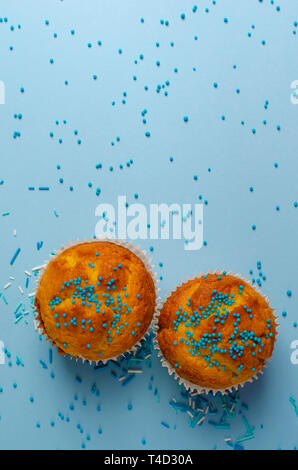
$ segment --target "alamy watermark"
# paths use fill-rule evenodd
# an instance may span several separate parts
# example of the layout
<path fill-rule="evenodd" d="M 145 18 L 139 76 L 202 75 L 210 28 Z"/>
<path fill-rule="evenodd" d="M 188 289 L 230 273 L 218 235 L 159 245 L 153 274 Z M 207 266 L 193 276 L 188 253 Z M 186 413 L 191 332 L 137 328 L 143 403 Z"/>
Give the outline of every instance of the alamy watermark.
<path fill-rule="evenodd" d="M 294 351 L 291 354 L 290 360 L 293 365 L 297 365 L 298 363 L 298 340 L 295 340 L 291 342 L 290 348 Z"/>
<path fill-rule="evenodd" d="M 173 203 L 170 205 L 163 203 L 153 203 L 148 206 L 138 203 L 128 204 L 125 196 L 118 196 L 117 209 L 112 204 L 104 203 L 97 206 L 95 210 L 95 214 L 99 219 L 95 228 L 95 234 L 97 238 L 144 240 L 155 240 L 159 239 L 163 240 L 167 240 L 171 239 L 184 241 L 184 249 L 191 251 L 199 250 L 203 245 L 203 204 L 183 204 Z"/>
<path fill-rule="evenodd" d="M 0 104 L 5 104 L 5 86 L 4 82 L 0 80 Z"/>
<path fill-rule="evenodd" d="M 297 105 L 298 103 L 298 80 L 294 80 L 291 84 L 291 88 L 294 90 L 291 94 L 291 103 L 295 105 Z"/>

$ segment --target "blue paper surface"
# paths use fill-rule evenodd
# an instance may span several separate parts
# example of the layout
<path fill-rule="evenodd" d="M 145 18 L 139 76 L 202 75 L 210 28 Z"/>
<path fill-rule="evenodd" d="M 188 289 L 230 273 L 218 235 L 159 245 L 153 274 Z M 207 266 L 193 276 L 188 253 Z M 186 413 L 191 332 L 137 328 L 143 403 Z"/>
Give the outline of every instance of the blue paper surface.
<path fill-rule="evenodd" d="M 0 7 L 0 76 L 5 104 L 0 104 L 0 293 L 0 339 L 6 348 L 5 363 L 0 365 L 0 447 L 4 449 L 78 449 L 82 447 L 110 449 L 230 449 L 247 433 L 246 422 L 251 427 L 254 438 L 239 442 L 246 449 L 293 449 L 297 444 L 298 365 L 293 363 L 294 341 L 298 340 L 297 317 L 297 287 L 298 171 L 297 139 L 298 109 L 291 85 L 298 77 L 298 9 L 296 0 L 263 1 L 253 0 L 201 0 L 193 11 L 196 2 L 171 0 L 154 1 L 136 0 L 43 0 L 2 0 Z M 198 251 L 185 251 L 183 240 L 139 240 L 142 249 L 155 248 L 151 254 L 159 276 L 162 299 L 179 282 L 188 276 L 211 269 L 230 270 L 252 279 L 258 279 L 257 261 L 262 262 L 262 291 L 269 296 L 281 324 L 272 361 L 261 378 L 241 391 L 235 407 L 235 416 L 227 416 L 227 426 L 220 427 L 224 405 L 216 398 L 217 413 L 207 415 L 200 425 L 189 426 L 189 414 L 173 410 L 171 399 L 186 402 L 176 382 L 160 364 L 154 351 L 151 362 L 141 363 L 144 373 L 138 374 L 124 387 L 119 380 L 121 372 L 114 363 L 100 370 L 65 359 L 54 352 L 50 363 L 49 345 L 34 329 L 29 293 L 35 289 L 32 268 L 43 264 L 51 252 L 70 240 L 89 238 L 94 235 L 96 223 L 95 209 L 100 202 L 116 205 L 118 195 L 125 195 L 129 203 L 204 204 L 204 246 Z M 16 323 L 15 309 L 30 311 Z"/>

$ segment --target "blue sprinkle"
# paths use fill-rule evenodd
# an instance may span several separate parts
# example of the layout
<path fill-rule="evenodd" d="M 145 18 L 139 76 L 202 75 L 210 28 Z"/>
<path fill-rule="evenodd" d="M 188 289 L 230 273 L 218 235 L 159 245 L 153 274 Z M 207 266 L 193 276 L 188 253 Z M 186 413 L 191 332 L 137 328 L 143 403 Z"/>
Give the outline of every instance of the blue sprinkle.
<path fill-rule="evenodd" d="M 15 261 L 21 250 L 22 249 L 18 248 L 12 258 L 10 262 L 10 265 L 13 265 Z"/>
<path fill-rule="evenodd" d="M 162 425 L 167 428 L 169 429 L 170 427 L 170 425 L 164 421 L 161 421 L 161 425 Z"/>

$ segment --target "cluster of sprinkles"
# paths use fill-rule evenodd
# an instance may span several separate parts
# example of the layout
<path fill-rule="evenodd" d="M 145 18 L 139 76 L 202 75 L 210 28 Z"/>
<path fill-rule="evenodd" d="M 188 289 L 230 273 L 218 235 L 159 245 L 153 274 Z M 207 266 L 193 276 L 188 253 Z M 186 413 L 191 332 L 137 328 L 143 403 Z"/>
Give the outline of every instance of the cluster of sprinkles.
<path fill-rule="evenodd" d="M 267 279 L 267 277 L 263 271 L 262 267 L 262 263 L 259 259 L 256 264 L 257 270 L 255 273 L 253 269 L 248 270 L 251 277 L 251 281 L 254 286 L 255 284 L 260 288 L 262 287 L 263 281 L 264 283 Z"/>
<path fill-rule="evenodd" d="M 89 441 L 97 439 L 105 432 L 103 428 L 100 424 L 97 429 L 96 435 L 85 429 L 85 427 L 80 421 L 76 421 L 76 412 L 83 407 L 95 407 L 96 414 L 101 415 L 102 410 L 102 406 L 99 400 L 101 396 L 101 392 L 97 382 L 103 380 L 112 380 L 117 383 L 122 387 L 129 386 L 136 377 L 146 371 L 150 372 L 152 366 L 151 357 L 153 349 L 152 334 L 147 341 L 142 341 L 135 353 L 127 353 L 117 361 L 110 361 L 107 363 L 100 363 L 93 367 L 94 377 L 90 387 L 86 389 L 86 379 L 84 370 L 81 371 L 82 375 L 77 372 L 74 376 L 74 381 L 77 390 L 68 404 L 63 406 L 57 413 L 57 420 L 52 419 L 49 423 L 38 421 L 35 423 L 37 428 L 46 426 L 55 427 L 60 420 L 72 424 L 78 430 L 82 440 L 81 447 L 86 448 Z M 55 379 L 55 374 L 53 370 L 53 351 L 50 347 L 48 360 L 44 359 L 39 361 L 42 369 L 49 374 L 51 379 Z M 154 382 L 154 378 L 151 374 L 149 381 L 148 390 L 153 392 L 153 396 L 159 403 L 159 396 L 157 388 L 153 386 Z M 134 407 L 132 401 L 129 401 L 127 405 L 128 412 L 132 412 Z M 28 402 L 32 404 L 36 401 L 34 396 L 30 394 Z M 146 440 L 143 436 L 142 443 L 145 446 Z M 85 392 L 80 389 L 83 387 Z"/>
<path fill-rule="evenodd" d="M 136 294 L 134 299 L 128 294 L 126 286 L 119 286 L 116 280 L 112 276 L 107 282 L 103 281 L 103 277 L 98 275 L 96 284 L 91 284 L 88 278 L 79 276 L 66 280 L 61 284 L 60 292 L 48 303 L 52 311 L 55 323 L 57 329 L 80 329 L 82 333 L 86 331 L 95 334 L 95 344 L 99 343 L 96 334 L 100 331 L 106 338 L 107 343 L 111 343 L 115 339 L 115 335 L 119 335 L 123 332 L 127 334 L 127 328 L 129 324 L 129 316 L 134 306 L 141 298 L 141 294 Z M 78 319 L 76 315 L 66 314 L 63 308 L 63 301 L 66 295 L 68 299 L 71 293 L 72 305 L 79 305 L 83 308 L 83 312 Z M 141 326 L 141 322 L 137 321 L 133 328 L 129 332 L 133 337 Z M 87 263 L 89 268 L 94 269 L 96 260 L 94 259 Z M 122 270 L 122 264 L 119 264 L 113 267 L 113 271 Z M 67 352 L 68 343 L 63 343 L 63 348 Z M 91 348 L 91 344 L 86 343 L 85 347 L 87 350 Z M 103 352 L 98 352 L 100 358 Z M 100 255 L 99 251 L 96 256 Z"/>
<path fill-rule="evenodd" d="M 237 371 L 240 373 L 246 366 L 244 361 L 240 359 L 248 352 L 253 356 L 261 354 L 265 345 L 265 341 L 273 336 L 271 318 L 266 319 L 265 332 L 264 337 L 256 335 L 254 331 L 241 328 L 241 321 L 243 317 L 253 320 L 253 310 L 242 304 L 235 311 L 233 306 L 236 302 L 234 294 L 223 293 L 214 288 L 208 305 L 199 305 L 194 311 L 191 306 L 191 298 L 188 299 L 186 306 L 179 306 L 173 325 L 173 330 L 177 333 L 173 345 L 183 344 L 188 353 L 194 356 L 199 356 L 205 360 L 209 367 L 217 367 L 224 371 L 227 367 L 218 360 L 213 358 L 220 356 L 237 361 Z M 224 327 L 226 323 L 233 321 L 234 329 L 227 339 L 221 331 Z M 210 318 L 212 321 L 212 332 L 210 332 L 211 325 L 209 321 L 207 331 L 201 331 L 200 322 Z M 238 293 L 241 297 L 245 289 L 245 285 L 239 284 Z M 179 363 L 175 363 L 175 368 L 179 368 Z M 221 345 L 227 342 L 229 347 Z M 252 372 L 255 373 L 256 369 L 252 367 Z M 233 377 L 237 378 L 237 374 L 233 373 Z M 217 279 L 219 280 L 223 279 L 221 275 Z M 205 274 L 204 278 L 209 277 Z"/>
<path fill-rule="evenodd" d="M 57 411 L 57 420 L 53 419 L 48 422 L 40 421 L 35 422 L 37 428 L 48 426 L 55 427 L 59 421 L 63 421 L 75 427 L 82 439 L 81 444 L 82 449 L 88 447 L 88 442 L 96 439 L 103 434 L 104 430 L 100 424 L 95 434 L 89 431 L 87 427 L 75 418 L 77 412 L 83 407 L 93 407 L 95 412 L 101 415 L 102 411 L 102 405 L 98 400 L 101 396 L 101 392 L 97 384 L 98 379 L 97 374 L 104 374 L 105 380 L 115 380 L 122 387 L 130 385 L 137 375 L 148 371 L 150 376 L 147 390 L 151 391 L 156 402 L 160 402 L 159 394 L 154 377 L 150 371 L 152 366 L 151 359 L 153 349 L 152 338 L 148 341 L 144 342 L 138 349 L 135 354 L 128 354 L 117 362 L 112 360 L 107 364 L 100 364 L 93 367 L 95 375 L 86 395 L 86 387 L 81 391 L 86 381 L 84 375 L 74 375 L 74 381 L 78 387 L 69 403 Z M 214 397 L 188 392 L 181 387 L 180 398 L 173 397 L 169 402 L 169 406 L 177 413 L 181 412 L 187 415 L 189 428 L 194 428 L 207 425 L 223 432 L 223 440 L 224 444 L 237 450 L 244 449 L 245 442 L 255 438 L 255 426 L 249 425 L 246 415 L 249 409 L 247 404 L 241 400 L 239 391 Z M 51 371 L 53 362 L 52 349 L 50 348 L 48 361 L 39 360 L 42 367 L 54 380 L 55 374 Z M 236 438 L 230 437 L 228 433 L 233 431 L 233 423 L 238 415 L 241 419 L 243 430 Z M 161 418 L 159 425 L 167 430 L 178 428 L 170 421 Z M 127 404 L 127 411 L 130 413 L 134 412 L 134 404 L 131 399 Z M 28 402 L 33 406 L 36 400 L 32 393 L 28 398 Z M 142 445 L 146 445 L 147 438 L 143 436 L 141 440 Z M 16 388 L 18 384 L 14 383 L 12 387 Z M 260 430 L 264 426 L 260 425 Z M 291 403 L 294 400 L 290 398 Z"/>
<path fill-rule="evenodd" d="M 196 5 L 181 13 L 177 12 L 173 19 L 163 18 L 158 19 L 160 26 L 171 34 L 171 27 L 175 22 L 186 26 L 195 22 L 198 15 L 209 14 L 217 8 L 217 2 L 213 1 L 209 7 L 201 8 Z M 145 93 L 153 91 L 160 95 L 167 96 L 171 85 L 179 75 L 180 68 L 175 65 L 172 70 L 167 70 L 167 75 L 150 87 L 146 84 L 142 85 Z M 67 125 L 70 121 L 64 117 L 54 120 L 49 130 L 49 136 L 51 140 L 56 141 L 60 144 L 64 143 L 65 135 L 68 143 Z M 100 38 L 89 38 L 84 43 L 85 53 L 89 54 L 95 52 L 100 54 L 109 43 Z M 111 103 L 114 109 L 119 101 L 123 106 L 127 104 L 131 93 L 128 88 L 122 86 L 122 91 L 117 95 L 117 99 L 111 99 Z M 61 39 L 61 35 L 55 31 L 53 22 L 46 18 L 43 23 L 50 40 L 56 42 Z M 8 28 L 14 35 L 18 29 L 22 33 L 21 25 L 11 21 L 6 17 L 1 17 L 0 22 L 2 27 Z M 71 131 L 75 143 L 80 147 L 88 140 L 88 136 L 81 136 L 81 130 L 73 125 Z M 132 163 L 131 158 L 121 163 L 113 164 L 104 162 L 104 168 L 111 170 L 129 168 Z M 140 67 L 147 60 L 147 55 L 142 50 L 134 55 L 133 61 L 134 65 Z M 95 196 L 100 196 L 103 188 L 92 181 L 98 179 L 96 175 L 84 183 L 94 190 Z M 120 44 L 115 49 L 115 57 L 122 61 L 127 59 L 127 52 Z M 71 192 L 78 188 L 66 177 L 61 175 L 58 179 L 60 184 L 67 182 L 64 186 Z M 213 77 L 209 84 L 217 94 L 222 88 L 222 83 L 217 77 Z M 251 42 L 260 28 L 255 24 L 251 24 L 248 33 L 243 31 L 244 35 L 248 34 Z M 65 33 L 70 36 L 71 41 L 78 39 L 78 28 L 69 27 Z M 34 191 L 37 187 L 39 191 L 47 192 L 54 187 L 54 184 L 42 186 L 28 186 L 28 190 Z M 155 39 L 152 46 L 157 52 L 166 47 L 164 41 Z M 13 114 L 13 119 L 21 124 L 24 119 L 24 113 L 18 109 Z M 149 112 L 148 108 L 141 108 L 141 118 L 144 125 L 148 125 L 147 113 Z M 99 84 L 104 76 L 98 73 L 90 73 L 90 79 Z M 63 77 L 60 82 L 69 89 L 72 85 L 72 80 L 68 77 Z M 109 143 L 115 149 L 122 139 L 118 134 Z M 221 19 L 227 30 L 232 22 L 230 17 L 224 15 Z M 54 56 L 49 56 L 47 60 L 51 68 L 55 68 L 57 63 Z M 297 29 L 297 19 L 293 18 L 291 25 L 291 31 L 295 36 Z M 158 69 L 162 69 L 163 61 L 157 56 L 154 64 Z M 261 46 L 265 46 L 269 43 L 267 38 L 258 37 Z M 184 123 L 188 123 L 192 119 L 188 113 L 181 117 Z M 273 123 L 273 128 L 279 133 L 282 129 L 281 123 Z M 281 9 L 273 0 L 269 3 L 274 6 L 275 12 L 279 13 Z M 270 100 L 266 98 L 264 102 L 264 110 L 268 112 Z M 243 92 L 237 83 L 234 90 L 237 96 Z M 168 40 L 167 47 L 174 49 L 175 44 L 174 40 Z M 138 74 L 132 74 L 132 80 L 138 87 Z M 21 136 L 21 132 L 16 129 L 13 133 L 14 140 Z M 249 132 L 255 135 L 258 131 L 258 126 L 254 125 Z M 143 133 L 147 138 L 152 136 L 152 131 L 148 129 Z M 28 90 L 23 86 L 19 86 L 19 90 L 22 95 Z M 220 113 L 221 121 L 227 121 L 227 115 Z M 239 66 L 235 63 L 231 65 L 236 74 Z M 268 119 L 260 119 L 263 125 L 268 125 Z M 56 218 L 60 217 L 58 212 L 55 208 L 53 212 Z M 200 37 L 196 34 L 193 39 L 199 43 Z M 252 224 L 251 229 L 255 232 L 257 228 L 256 224 Z M 140 23 L 146 25 L 145 18 L 141 18 Z M 280 205 L 275 206 L 276 211 L 280 212 Z M 294 207 L 298 207 L 297 201 L 293 201 Z M 241 125 L 245 126 L 246 122 L 241 119 Z M 260 2 L 265 9 L 266 2 Z M 194 65 L 193 72 L 198 69 Z M 14 46 L 10 45 L 11 50 L 14 50 Z M 204 241 L 204 247 L 208 242 Z"/>
<path fill-rule="evenodd" d="M 177 415 L 180 411 L 188 416 L 188 425 L 192 428 L 204 426 L 208 425 L 218 430 L 222 430 L 225 433 L 232 429 L 233 420 L 238 416 L 240 416 L 243 424 L 244 430 L 238 437 L 234 438 L 227 435 L 224 439 L 224 443 L 228 446 L 236 450 L 243 450 L 245 441 L 255 438 L 255 426 L 250 425 L 245 415 L 249 408 L 247 404 L 240 399 L 240 395 L 238 391 L 223 395 L 216 395 L 214 398 L 209 395 L 201 395 L 195 392 L 189 392 L 185 390 L 181 390 L 179 399 L 173 397 L 169 403 Z"/>

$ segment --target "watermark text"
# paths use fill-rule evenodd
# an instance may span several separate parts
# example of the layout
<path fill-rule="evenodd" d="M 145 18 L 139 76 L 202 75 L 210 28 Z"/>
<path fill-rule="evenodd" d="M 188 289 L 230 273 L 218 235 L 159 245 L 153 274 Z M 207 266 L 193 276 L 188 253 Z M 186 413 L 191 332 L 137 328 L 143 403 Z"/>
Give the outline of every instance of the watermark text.
<path fill-rule="evenodd" d="M 0 105 L 3 104 L 5 104 L 5 86 L 4 82 L 0 80 Z"/>
<path fill-rule="evenodd" d="M 199 250 L 203 245 L 203 204 L 183 204 L 173 203 L 169 205 L 164 203 L 157 204 L 157 203 L 146 205 L 138 203 L 128 204 L 125 196 L 118 196 L 117 209 L 112 204 L 104 203 L 97 206 L 95 212 L 95 216 L 99 218 L 95 228 L 95 234 L 97 238 L 123 239 L 127 239 L 135 240 L 139 239 L 146 240 L 167 240 L 171 239 L 184 241 L 184 249 L 190 251 Z"/>

